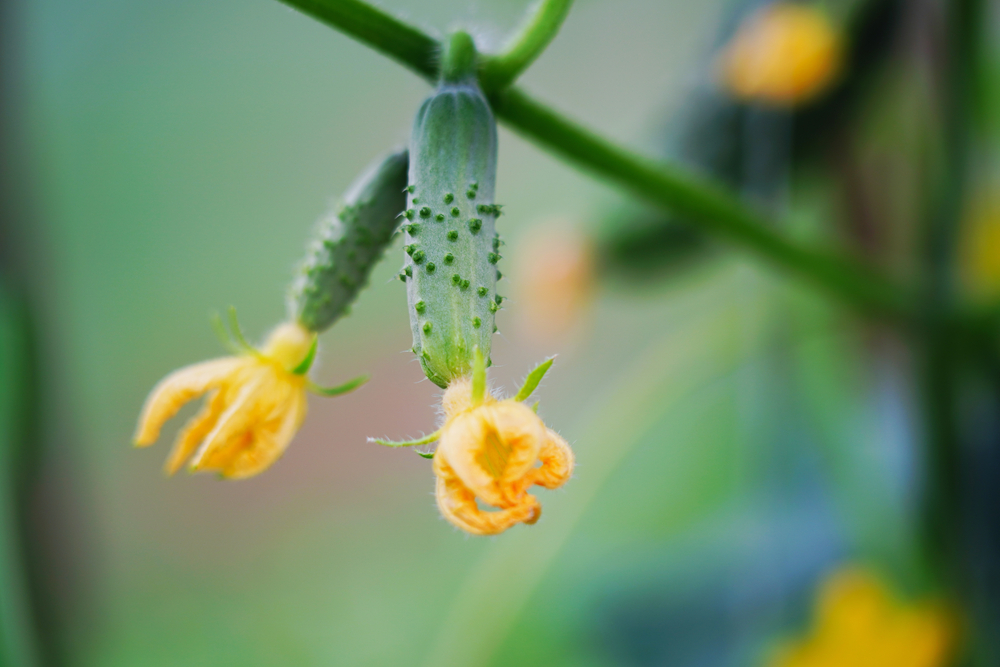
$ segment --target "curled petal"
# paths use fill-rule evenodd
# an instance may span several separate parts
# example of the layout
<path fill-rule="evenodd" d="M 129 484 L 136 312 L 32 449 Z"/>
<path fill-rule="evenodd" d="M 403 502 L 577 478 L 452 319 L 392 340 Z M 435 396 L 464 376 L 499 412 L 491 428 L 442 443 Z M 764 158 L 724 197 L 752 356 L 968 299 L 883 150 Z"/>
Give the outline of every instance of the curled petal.
<path fill-rule="evenodd" d="M 491 405 L 485 405 L 454 418 L 443 427 L 440 448 L 446 455 L 451 467 L 468 489 L 491 505 L 508 508 L 519 503 L 525 487 L 519 483 L 533 466 L 545 436 L 545 425 L 530 409 L 519 403 L 505 401 Z"/>
<path fill-rule="evenodd" d="M 436 487 L 436 497 L 438 506 L 444 518 L 457 527 L 472 534 L 481 535 L 496 535 L 519 523 L 535 523 L 540 516 L 541 508 L 536 499 L 528 494 L 522 494 L 520 504 L 496 511 L 482 511 L 476 503 L 476 495 L 462 484 L 462 480 L 457 475 L 439 451 L 434 458 L 434 468 L 437 476 Z"/>
<path fill-rule="evenodd" d="M 223 476 L 232 479 L 244 479 L 260 473 L 272 465 L 285 451 L 305 418 L 307 401 L 303 391 L 292 393 L 287 404 L 281 407 L 282 413 L 275 423 L 273 430 L 266 427 L 256 430 L 252 443 L 235 454 L 222 470 Z"/>
<path fill-rule="evenodd" d="M 489 413 L 497 432 L 510 449 L 510 454 L 500 479 L 504 482 L 511 483 L 521 479 L 534 466 L 542 446 L 546 439 L 546 427 L 540 417 L 526 405 L 510 400 L 497 403 Z"/>
<path fill-rule="evenodd" d="M 241 357 L 226 357 L 189 366 L 178 370 L 164 378 L 153 390 L 145 402 L 134 439 L 136 446 L 148 446 L 157 440 L 163 424 L 175 414 L 186 403 L 211 389 L 218 388 L 232 372 L 245 362 Z"/>
<path fill-rule="evenodd" d="M 224 391 L 215 390 L 199 414 L 192 418 L 178 435 L 164 467 L 166 474 L 171 475 L 175 474 L 196 449 L 202 440 L 214 429 L 219 417 L 225 410 L 226 397 Z"/>
<path fill-rule="evenodd" d="M 540 467 L 532 471 L 533 483 L 549 489 L 558 488 L 572 476 L 575 460 L 572 450 L 564 439 L 551 429 L 546 428 L 547 438 L 539 453 Z"/>

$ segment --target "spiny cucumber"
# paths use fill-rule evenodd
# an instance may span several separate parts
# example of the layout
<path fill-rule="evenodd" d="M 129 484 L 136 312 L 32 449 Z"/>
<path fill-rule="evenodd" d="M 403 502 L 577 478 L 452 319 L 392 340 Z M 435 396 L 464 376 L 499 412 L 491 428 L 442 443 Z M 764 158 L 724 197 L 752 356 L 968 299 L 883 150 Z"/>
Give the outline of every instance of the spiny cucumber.
<path fill-rule="evenodd" d="M 442 82 L 416 114 L 411 140 L 408 195 L 405 217 L 405 263 L 401 278 L 406 281 L 414 350 L 428 379 L 445 388 L 452 379 L 471 374 L 474 348 L 489 358 L 494 319 L 500 300 L 496 294 L 500 243 L 495 231 L 495 220 L 500 211 L 494 200 L 497 153 L 496 121 L 475 77 L 475 49 L 467 33 L 454 33 L 444 55 Z"/>
<path fill-rule="evenodd" d="M 289 300 L 292 316 L 307 329 L 317 332 L 325 330 L 344 314 L 359 292 L 367 283 L 371 271 L 392 239 L 399 224 L 399 216 L 406 203 L 405 190 L 407 181 L 408 153 L 405 149 L 389 155 L 375 164 L 354 183 L 337 207 L 320 221 L 314 238 L 291 286 Z"/>

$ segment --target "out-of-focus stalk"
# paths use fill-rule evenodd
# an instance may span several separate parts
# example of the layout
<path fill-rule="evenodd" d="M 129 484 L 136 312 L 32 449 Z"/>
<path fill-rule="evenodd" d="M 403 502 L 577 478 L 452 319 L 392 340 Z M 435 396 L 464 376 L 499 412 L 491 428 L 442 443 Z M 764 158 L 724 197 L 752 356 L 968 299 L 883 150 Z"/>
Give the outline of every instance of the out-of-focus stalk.
<path fill-rule="evenodd" d="M 31 667 L 42 664 L 37 640 L 34 608 L 31 599 L 31 587 L 27 578 L 28 554 L 25 545 L 22 517 L 25 475 L 33 437 L 37 432 L 33 396 L 36 387 L 33 364 L 34 355 L 30 311 L 23 295 L 12 293 L 0 278 L 0 592 L 0 665 Z"/>
<path fill-rule="evenodd" d="M 38 328 L 38 305 L 28 276 L 29 256 L 27 240 L 25 170 L 19 140 L 24 134 L 17 126 L 16 94 L 19 82 L 15 74 L 18 61 L 13 22 L 13 1 L 0 0 L 0 667 L 35 667 L 58 664 L 56 639 L 45 634 L 52 627 L 45 607 L 40 599 L 39 554 L 32 539 L 38 532 L 29 515 L 30 500 L 35 494 L 43 452 L 41 382 Z"/>
<path fill-rule="evenodd" d="M 941 106 L 943 148 L 940 189 L 933 196 L 924 236 L 922 334 L 918 342 L 925 425 L 925 482 L 922 510 L 925 555 L 936 583 L 960 597 L 969 613 L 971 576 L 966 570 L 966 551 L 971 545 L 967 531 L 967 494 L 962 484 L 963 444 L 960 432 L 958 408 L 961 375 L 959 343 L 948 323 L 948 316 L 956 300 L 955 248 L 967 190 L 973 113 L 976 34 L 982 24 L 981 3 L 976 0 L 955 0 L 948 4 L 945 23 L 947 47 L 940 73 L 939 97 Z M 973 655 L 982 652 L 975 645 L 988 640 L 974 623 L 969 638 Z"/>

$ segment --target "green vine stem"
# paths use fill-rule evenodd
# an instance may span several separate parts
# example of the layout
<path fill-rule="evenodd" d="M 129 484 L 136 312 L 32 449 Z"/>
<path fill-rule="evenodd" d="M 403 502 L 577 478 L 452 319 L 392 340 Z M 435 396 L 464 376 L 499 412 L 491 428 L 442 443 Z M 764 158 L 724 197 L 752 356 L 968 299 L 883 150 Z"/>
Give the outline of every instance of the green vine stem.
<path fill-rule="evenodd" d="M 533 100 L 521 91 L 513 88 L 490 96 L 496 115 L 526 136 L 577 164 L 622 186 L 662 207 L 682 213 L 705 229 L 753 252 L 777 267 L 806 279 L 837 297 L 871 314 L 906 320 L 911 317 L 911 301 L 903 291 L 860 265 L 828 253 L 799 246 L 773 231 L 775 227 L 764 215 L 752 210 L 743 202 L 720 187 L 687 174 L 684 170 L 642 157 L 575 124 Z"/>
<path fill-rule="evenodd" d="M 735 195 L 679 169 L 644 158 L 576 124 L 514 88 L 486 90 L 497 116 L 516 131 L 594 173 L 602 175 L 648 200 L 690 218 L 692 222 L 748 250 L 782 270 L 804 278 L 843 301 L 867 313 L 910 324 L 914 322 L 914 299 L 907 291 L 853 261 L 822 251 L 802 247 L 774 232 L 775 227 L 761 214 L 752 210 Z M 437 80 L 440 45 L 434 38 L 392 16 L 359 0 L 280 0 L 289 5 L 345 33 L 400 62 L 428 80 Z M 531 38 L 531 44 L 543 44 L 541 37 Z"/>
<path fill-rule="evenodd" d="M 325 24 L 349 35 L 402 64 L 431 82 L 437 80 L 441 46 L 438 41 L 417 28 L 360 0 L 278 0 Z"/>
<path fill-rule="evenodd" d="M 545 49 L 556 35 L 572 6 L 574 0 L 540 0 L 528 15 L 517 33 L 510 40 L 500 53 L 485 57 L 480 66 L 481 85 L 488 90 L 498 90 L 510 86 L 522 72 L 526 70 Z"/>

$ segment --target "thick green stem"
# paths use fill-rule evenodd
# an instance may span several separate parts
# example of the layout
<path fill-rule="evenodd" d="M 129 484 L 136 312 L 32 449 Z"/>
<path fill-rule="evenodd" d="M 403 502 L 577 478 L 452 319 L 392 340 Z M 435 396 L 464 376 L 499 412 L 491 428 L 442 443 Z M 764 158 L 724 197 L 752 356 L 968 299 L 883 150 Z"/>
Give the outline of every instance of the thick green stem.
<path fill-rule="evenodd" d="M 914 300 L 903 290 L 854 262 L 822 251 L 801 247 L 772 230 L 781 226 L 772 224 L 761 214 L 752 210 L 737 196 L 674 167 L 653 162 L 579 126 L 513 88 L 491 94 L 490 100 L 498 117 L 525 136 L 597 174 L 604 176 L 654 203 L 686 217 L 694 224 L 762 257 L 775 267 L 804 278 L 845 302 L 867 313 L 912 323 Z M 431 81 L 437 80 L 437 59 L 440 47 L 433 38 L 387 14 L 358 0 L 281 0 L 389 55 Z"/>
<path fill-rule="evenodd" d="M 278 0 L 320 21 L 347 34 L 390 57 L 432 82 L 438 78 L 440 45 L 435 38 L 389 14 L 358 0 Z"/>
<path fill-rule="evenodd" d="M 644 158 L 575 124 L 533 100 L 519 90 L 511 89 L 490 98 L 497 116 L 509 125 L 544 146 L 594 173 L 605 177 L 654 203 L 679 213 L 705 229 L 751 251 L 778 268 L 807 279 L 844 301 L 870 313 L 901 319 L 910 318 L 910 302 L 905 293 L 859 265 L 824 252 L 802 247 L 773 232 L 774 225 L 762 214 L 755 211 L 738 198 L 719 187 L 690 175 L 681 169 Z"/>
<path fill-rule="evenodd" d="M 526 18 L 519 30 L 510 40 L 501 52 L 485 59 L 482 64 L 480 76 L 482 85 L 485 90 L 500 90 L 511 85 L 522 72 L 526 70 L 545 49 L 554 38 L 572 7 L 573 0 L 540 0 Z"/>

